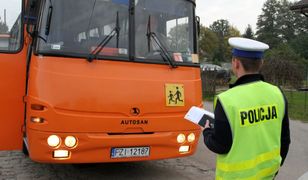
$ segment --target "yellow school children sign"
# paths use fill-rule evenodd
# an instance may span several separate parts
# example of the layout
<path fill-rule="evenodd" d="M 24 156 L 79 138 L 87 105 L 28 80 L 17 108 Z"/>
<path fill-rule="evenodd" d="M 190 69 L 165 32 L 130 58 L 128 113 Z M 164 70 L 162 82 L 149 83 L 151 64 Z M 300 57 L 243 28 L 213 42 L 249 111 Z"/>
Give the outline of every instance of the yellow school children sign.
<path fill-rule="evenodd" d="M 166 106 L 184 106 L 185 104 L 184 87 L 184 85 L 182 84 L 165 84 L 165 92 L 166 102 Z"/>

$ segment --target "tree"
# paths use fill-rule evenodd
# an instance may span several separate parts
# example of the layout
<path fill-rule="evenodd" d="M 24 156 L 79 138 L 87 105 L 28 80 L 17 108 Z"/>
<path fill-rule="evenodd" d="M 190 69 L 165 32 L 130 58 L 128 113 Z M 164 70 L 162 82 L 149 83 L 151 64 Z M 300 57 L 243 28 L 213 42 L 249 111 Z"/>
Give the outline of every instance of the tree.
<path fill-rule="evenodd" d="M 278 31 L 279 28 L 277 24 L 279 12 L 278 11 L 281 5 L 280 4 L 277 0 L 267 0 L 263 6 L 261 15 L 259 15 L 257 23 L 257 29 L 256 36 L 257 34 L 257 39 L 268 44 L 273 48 L 278 46 L 281 41 Z"/>
<path fill-rule="evenodd" d="M 298 13 L 295 13 L 293 14 L 295 19 L 294 22 L 294 26 L 296 27 L 295 29 L 295 33 L 296 35 L 307 34 L 308 32 L 308 18 L 306 17 L 302 14 Z"/>
<path fill-rule="evenodd" d="M 230 28 L 229 22 L 226 20 L 221 19 L 214 22 L 213 23 L 210 27 L 210 31 L 211 30 L 216 33 L 217 36 L 219 41 L 218 45 L 219 45 L 217 50 L 215 52 L 213 57 L 213 61 L 220 61 L 218 62 L 226 61 L 226 57 L 225 55 L 227 51 L 226 52 L 225 38 L 227 36 L 229 36 Z"/>
<path fill-rule="evenodd" d="M 237 37 L 241 36 L 240 33 L 240 31 L 234 26 L 229 26 L 229 32 L 227 36 L 224 37 L 228 39 L 231 37 Z"/>
<path fill-rule="evenodd" d="M 225 37 L 224 44 L 224 45 L 226 48 L 225 55 L 226 61 L 229 61 L 232 57 L 232 49 L 230 45 L 229 47 L 228 39 L 231 37 L 240 37 L 241 35 L 239 30 L 234 26 L 230 26 L 229 29 L 229 33 L 228 33 L 229 35 Z"/>
<path fill-rule="evenodd" d="M 199 46 L 199 53 L 201 57 L 201 59 L 208 59 L 209 61 L 213 61 L 214 55 L 217 50 L 219 46 L 219 41 L 218 37 L 215 32 L 212 31 L 208 28 L 203 26 L 202 25 L 200 29 Z"/>
<path fill-rule="evenodd" d="M 228 30 L 230 30 L 230 26 L 228 21 L 223 19 L 219 20 L 218 20 L 212 23 L 214 24 L 210 25 L 210 29 L 217 34 L 220 38 L 223 37 L 228 36 L 230 31 Z"/>
<path fill-rule="evenodd" d="M 308 18 L 306 18 L 302 15 L 295 13 L 289 9 L 292 3 L 287 0 L 267 0 L 264 5 L 262 9 L 262 14 L 258 18 L 257 27 L 257 31 L 256 35 L 258 40 L 265 42 L 272 48 L 278 47 L 282 43 L 288 43 L 293 40 L 297 36 L 303 34 L 307 34 L 308 30 Z"/>
<path fill-rule="evenodd" d="M 221 19 L 214 22 L 213 23 L 210 27 L 209 29 L 212 31 L 217 35 L 218 39 L 218 48 L 214 53 L 212 61 L 217 62 L 222 62 L 229 61 L 231 57 L 231 49 L 229 45 L 228 44 L 228 39 L 231 37 L 240 36 L 240 32 L 236 27 L 232 26 L 230 26 L 228 21 L 226 20 Z"/>
<path fill-rule="evenodd" d="M 303 34 L 307 34 L 308 32 L 308 18 L 299 13 L 294 12 L 290 10 L 290 7 L 294 4 L 286 0 L 281 0 L 281 5 L 279 9 L 279 16 L 277 22 L 277 23 L 280 28 L 281 37 L 282 37 L 284 41 L 288 42 L 297 36 Z"/>
<path fill-rule="evenodd" d="M 223 19 L 222 19 L 214 22 L 213 23 L 210 27 L 211 30 L 216 33 L 217 36 L 219 40 L 219 47 L 218 51 L 220 55 L 219 60 L 221 61 L 225 61 L 225 57 L 224 55 L 226 51 L 225 41 L 226 40 L 224 39 L 230 35 L 230 26 L 228 21 Z"/>
<path fill-rule="evenodd" d="M 249 23 L 245 31 L 245 33 L 241 36 L 245 38 L 253 39 L 256 37 L 254 37 L 254 33 L 250 24 Z"/>
<path fill-rule="evenodd" d="M 294 50 L 294 51 L 302 57 L 306 59 L 307 62 L 308 60 L 308 33 L 304 34 L 301 34 L 297 36 L 293 39 L 290 41 L 290 45 Z"/>
<path fill-rule="evenodd" d="M 2 21 L 0 17 L 0 34 L 3 34 L 8 33 L 8 26 L 3 22 Z"/>
<path fill-rule="evenodd" d="M 181 51 L 186 52 L 188 48 L 189 49 L 189 41 L 188 34 L 189 34 L 188 29 L 188 25 L 187 23 L 185 24 L 180 24 L 170 29 L 168 37 L 171 42 L 171 48 L 174 49 L 178 50 L 180 53 Z"/>
<path fill-rule="evenodd" d="M 290 10 L 291 3 L 290 2 L 286 0 L 282 0 L 278 9 L 278 16 L 277 21 L 278 33 L 280 37 L 283 42 L 287 42 L 294 38 L 295 36 L 295 29 L 297 28 L 295 25 L 295 13 Z"/>

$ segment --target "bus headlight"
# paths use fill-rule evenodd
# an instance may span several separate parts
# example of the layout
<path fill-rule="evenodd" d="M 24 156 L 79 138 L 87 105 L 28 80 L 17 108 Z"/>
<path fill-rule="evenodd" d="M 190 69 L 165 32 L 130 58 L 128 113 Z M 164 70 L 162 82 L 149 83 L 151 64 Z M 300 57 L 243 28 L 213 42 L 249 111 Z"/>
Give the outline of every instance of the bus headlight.
<path fill-rule="evenodd" d="M 51 147 L 55 147 L 59 146 L 60 142 L 60 138 L 56 135 L 50 135 L 47 140 L 48 145 Z"/>
<path fill-rule="evenodd" d="M 194 133 L 190 133 L 187 138 L 188 142 L 194 142 L 195 140 L 195 134 Z"/>
<path fill-rule="evenodd" d="M 177 137 L 177 142 L 180 143 L 184 143 L 186 139 L 185 135 L 183 134 L 179 134 Z"/>
<path fill-rule="evenodd" d="M 64 142 L 67 147 L 71 148 L 75 147 L 77 143 L 77 139 L 73 136 L 68 136 L 65 138 L 65 142 Z"/>

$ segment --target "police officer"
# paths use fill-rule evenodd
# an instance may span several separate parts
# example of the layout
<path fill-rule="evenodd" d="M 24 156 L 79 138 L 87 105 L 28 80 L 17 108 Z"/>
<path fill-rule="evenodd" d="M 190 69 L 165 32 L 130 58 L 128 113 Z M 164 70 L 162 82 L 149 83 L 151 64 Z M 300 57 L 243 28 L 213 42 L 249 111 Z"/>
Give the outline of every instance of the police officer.
<path fill-rule="evenodd" d="M 262 58 L 264 51 L 270 47 L 262 42 L 244 38 L 229 38 L 229 44 L 233 47 L 232 56 L 232 69 L 238 80 L 231 85 L 229 90 L 222 93 L 217 96 L 214 103 L 214 111 L 215 117 L 214 128 L 209 127 L 209 121 L 207 121 L 203 132 L 205 145 L 212 151 L 217 153 L 216 179 L 273 179 L 277 173 L 279 168 L 283 163 L 288 152 L 290 141 L 289 122 L 286 98 L 278 87 L 265 82 L 263 77 L 259 72 L 263 62 Z"/>

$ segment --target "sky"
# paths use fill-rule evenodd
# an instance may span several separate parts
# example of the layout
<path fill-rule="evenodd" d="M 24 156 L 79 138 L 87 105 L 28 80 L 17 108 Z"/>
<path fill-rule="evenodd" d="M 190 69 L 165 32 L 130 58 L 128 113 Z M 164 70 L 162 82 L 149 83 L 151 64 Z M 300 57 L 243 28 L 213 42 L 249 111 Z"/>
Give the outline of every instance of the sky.
<path fill-rule="evenodd" d="M 6 18 L 7 24 L 9 27 L 10 28 L 15 22 L 20 12 L 21 8 L 21 0 L 0 0 L 0 15 L 2 23 L 4 20 L 4 9 L 6 9 Z"/>
<path fill-rule="evenodd" d="M 225 19 L 229 21 L 230 25 L 235 26 L 243 35 L 249 23 L 255 33 L 256 31 L 256 25 L 258 16 L 261 15 L 263 5 L 267 0 L 196 0 L 197 7 L 196 9 L 196 13 L 200 18 L 201 24 L 208 27 L 215 21 L 221 19 Z M 288 0 L 291 2 L 296 2 L 299 0 Z"/>

